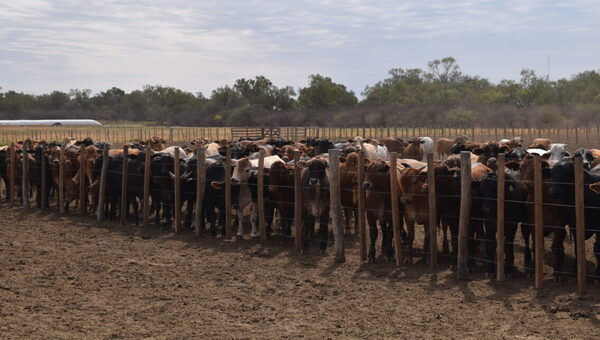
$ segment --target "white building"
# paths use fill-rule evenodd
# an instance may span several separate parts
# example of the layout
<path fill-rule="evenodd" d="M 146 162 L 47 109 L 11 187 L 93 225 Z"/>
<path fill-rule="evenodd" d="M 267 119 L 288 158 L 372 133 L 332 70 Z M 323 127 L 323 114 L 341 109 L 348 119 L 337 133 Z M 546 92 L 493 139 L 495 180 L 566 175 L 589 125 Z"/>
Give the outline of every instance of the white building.
<path fill-rule="evenodd" d="M 100 126 L 103 125 L 95 120 L 89 119 L 42 119 L 40 120 L 0 120 L 0 126 Z"/>

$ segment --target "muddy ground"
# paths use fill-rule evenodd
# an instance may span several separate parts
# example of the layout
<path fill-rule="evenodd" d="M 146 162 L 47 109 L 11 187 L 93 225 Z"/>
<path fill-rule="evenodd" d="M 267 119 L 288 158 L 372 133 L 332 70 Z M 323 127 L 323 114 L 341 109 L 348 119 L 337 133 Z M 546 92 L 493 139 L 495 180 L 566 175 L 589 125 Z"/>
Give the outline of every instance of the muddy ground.
<path fill-rule="evenodd" d="M 347 262 L 338 266 L 333 263 L 333 250 L 323 256 L 314 249 L 308 256 L 296 254 L 289 245 L 271 241 L 266 249 L 249 240 L 226 242 L 212 238 L 205 234 L 197 238 L 187 231 L 178 235 L 152 227 L 146 230 L 133 226 L 122 227 L 115 223 L 97 223 L 93 219 L 71 216 L 60 218 L 53 212 L 25 211 L 0 205 L 0 337 L 9 339 L 64 338 L 84 339 L 153 338 L 157 339 L 198 338 L 452 338 L 591 339 L 600 335 L 600 291 L 594 286 L 583 300 L 575 295 L 576 284 L 567 282 L 554 282 L 549 272 L 540 290 L 533 289 L 533 282 L 520 273 L 510 280 L 500 283 L 485 278 L 479 268 L 470 281 L 457 281 L 447 258 L 442 257 L 439 271 L 431 271 L 426 264 L 419 263 L 399 269 L 379 258 L 377 264 L 361 264 L 355 242 L 351 238 L 347 243 Z"/>

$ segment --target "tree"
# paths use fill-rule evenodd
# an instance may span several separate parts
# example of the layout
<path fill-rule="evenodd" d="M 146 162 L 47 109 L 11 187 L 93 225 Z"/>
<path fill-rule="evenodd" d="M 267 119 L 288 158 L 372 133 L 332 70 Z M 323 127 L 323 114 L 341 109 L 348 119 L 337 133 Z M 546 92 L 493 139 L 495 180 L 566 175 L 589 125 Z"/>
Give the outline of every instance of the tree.
<path fill-rule="evenodd" d="M 309 76 L 310 81 L 309 86 L 301 89 L 298 100 L 301 106 L 314 110 L 343 107 L 350 107 L 356 105 L 358 101 L 356 97 L 352 91 L 348 91 L 344 85 L 335 83 L 328 77 L 322 76 L 319 74 Z"/>
<path fill-rule="evenodd" d="M 460 68 L 453 57 L 447 57 L 440 60 L 438 59 L 432 61 L 428 63 L 428 67 L 431 73 L 430 76 L 433 80 L 438 82 L 442 84 L 444 93 L 445 105 L 448 106 L 449 104 L 449 95 L 450 85 L 459 81 L 460 81 L 462 75 L 460 71 Z"/>

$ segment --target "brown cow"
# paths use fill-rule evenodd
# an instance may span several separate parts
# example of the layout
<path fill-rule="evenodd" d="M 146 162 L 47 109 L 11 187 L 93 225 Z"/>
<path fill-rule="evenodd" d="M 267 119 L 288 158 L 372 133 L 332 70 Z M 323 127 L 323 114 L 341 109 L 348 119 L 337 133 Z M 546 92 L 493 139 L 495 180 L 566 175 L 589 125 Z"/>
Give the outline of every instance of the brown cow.
<path fill-rule="evenodd" d="M 148 138 L 145 142 L 140 144 L 149 146 L 154 151 L 161 151 L 165 149 L 167 147 L 165 146 L 166 140 L 165 142 L 162 138 L 155 136 L 154 137 Z"/>
<path fill-rule="evenodd" d="M 281 229 L 284 237 L 291 238 L 291 228 L 294 217 L 294 201 L 295 197 L 293 165 L 287 165 L 284 163 L 279 161 L 272 164 L 269 170 L 270 183 L 269 190 L 272 192 L 276 202 L 276 207 L 279 212 Z"/>
<path fill-rule="evenodd" d="M 380 142 L 387 147 L 389 153 L 390 152 L 397 152 L 399 156 L 404 157 L 403 155 L 404 149 L 408 146 L 404 143 L 402 139 L 398 138 L 390 137 L 386 137 L 388 138 L 383 138 Z"/>
<path fill-rule="evenodd" d="M 405 148 L 403 158 L 412 159 L 420 161 L 424 158 L 423 157 L 424 152 L 422 146 L 420 145 L 424 143 L 425 142 L 417 138 L 413 138 L 408 141 L 408 146 Z"/>
<path fill-rule="evenodd" d="M 547 150 L 549 150 L 552 143 L 552 142 L 550 139 L 546 138 L 535 138 L 532 143 L 529 147 L 530 148 L 537 148 Z"/>
<path fill-rule="evenodd" d="M 400 201 L 403 207 L 404 219 L 407 227 L 408 249 L 408 255 L 405 259 L 405 263 L 412 264 L 413 251 L 413 245 L 415 234 L 415 224 L 423 225 L 425 234 L 424 247 L 425 252 L 423 254 L 425 262 L 427 260 L 426 253 L 429 248 L 429 234 L 428 230 L 429 226 L 428 213 L 428 197 L 425 191 L 425 185 L 427 178 L 427 169 L 404 168 L 400 173 L 399 185 L 400 193 Z"/>
<path fill-rule="evenodd" d="M 450 150 L 454 144 L 455 144 L 453 140 L 446 138 L 441 138 L 437 140 L 436 145 L 436 150 L 438 157 L 438 158 L 442 159 L 447 157 L 451 155 L 452 153 Z"/>
<path fill-rule="evenodd" d="M 362 185 L 366 191 L 366 216 L 370 232 L 370 243 L 368 255 L 368 262 L 371 263 L 375 261 L 375 251 L 378 234 L 377 224 L 378 220 L 382 230 L 382 254 L 390 261 L 392 261 L 394 254 L 392 243 L 393 239 L 393 232 L 391 207 L 389 163 L 382 160 L 376 160 L 368 163 L 365 172 L 365 179 Z M 397 167 L 399 172 L 405 167 L 398 162 Z M 402 207 L 398 199 L 398 206 L 401 212 Z M 406 236 L 402 228 L 403 237 Z"/>
<path fill-rule="evenodd" d="M 346 157 L 346 161 L 340 164 L 339 168 L 341 204 L 344 211 L 346 226 L 346 232 L 349 233 L 351 229 L 352 216 L 357 216 L 357 187 L 358 155 L 356 152 L 352 152 Z M 357 233 L 357 226 L 355 220 L 355 233 Z"/>

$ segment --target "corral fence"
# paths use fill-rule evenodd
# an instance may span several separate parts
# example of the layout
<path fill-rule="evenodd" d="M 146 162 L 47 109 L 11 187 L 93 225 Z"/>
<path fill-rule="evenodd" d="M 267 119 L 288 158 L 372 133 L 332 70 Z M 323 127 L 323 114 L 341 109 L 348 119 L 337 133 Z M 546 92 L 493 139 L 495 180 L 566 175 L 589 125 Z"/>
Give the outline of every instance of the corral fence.
<path fill-rule="evenodd" d="M 600 126 L 577 127 L 569 128 L 565 127 L 547 128 L 485 128 L 475 127 L 467 128 L 399 127 L 355 128 L 325 127 L 274 127 L 270 128 L 252 127 L 173 127 L 103 126 L 101 127 L 74 127 L 70 128 L 54 127 L 39 128 L 35 127 L 0 127 L 0 142 L 7 144 L 13 141 L 20 141 L 30 138 L 34 140 L 60 141 L 67 137 L 78 139 L 89 137 L 95 140 L 101 140 L 109 142 L 128 142 L 138 140 L 145 140 L 155 135 L 169 142 L 186 142 L 201 137 L 210 140 L 224 139 L 236 140 L 242 137 L 256 138 L 267 137 L 281 137 L 293 140 L 299 140 L 309 137 L 317 137 L 337 140 L 358 137 L 378 139 L 392 136 L 406 138 L 427 136 L 435 139 L 443 137 L 466 136 L 472 141 L 479 141 L 498 140 L 503 138 L 520 137 L 526 140 L 532 140 L 536 138 L 547 138 L 564 143 L 574 143 L 580 145 L 595 145 L 600 144 Z"/>
<path fill-rule="evenodd" d="M 500 155 L 498 162 L 497 195 L 498 199 L 494 198 L 497 210 L 496 219 L 483 221 L 497 226 L 497 230 L 491 238 L 470 235 L 470 223 L 474 222 L 471 212 L 473 201 L 489 199 L 472 195 L 470 153 L 462 152 L 461 193 L 450 197 L 460 201 L 459 225 L 456 241 L 455 257 L 439 252 L 438 222 L 441 217 L 458 217 L 437 215 L 440 196 L 436 194 L 436 177 L 432 171 L 428 172 L 426 182 L 429 190 L 413 196 L 427 199 L 428 209 L 421 222 L 433 226 L 426 231 L 425 238 L 429 240 L 429 245 L 424 245 L 423 254 L 428 257 L 431 268 L 438 267 L 438 256 L 449 256 L 456 265 L 458 279 L 469 278 L 468 265 L 469 260 L 495 264 L 497 280 L 505 280 L 505 205 L 511 202 L 505 198 L 504 155 Z M 343 211 L 348 208 L 355 209 L 354 222 L 357 227 L 361 261 L 367 261 L 369 238 L 376 237 L 371 227 L 367 238 L 367 189 L 361 185 L 351 188 L 341 188 L 339 150 L 329 150 L 329 201 L 327 205 L 331 213 L 328 223 L 333 225 L 334 241 L 329 241 L 321 232 L 321 240 L 334 246 L 336 262 L 345 261 L 345 245 L 355 244 L 345 236 Z M 575 157 L 575 178 L 573 183 L 562 183 L 566 185 L 574 185 L 574 205 L 558 205 L 576 210 L 576 226 L 569 226 L 575 233 L 577 272 L 566 274 L 577 275 L 578 291 L 582 295 L 586 292 L 586 278 L 596 276 L 586 275 L 585 224 L 584 209 L 593 207 L 584 207 L 583 163 L 581 157 Z M 15 143 L 11 143 L 9 150 L 10 160 L 9 182 L 10 192 L 9 198 L 10 206 L 16 206 L 19 190 L 24 208 L 30 207 L 31 173 L 41 175 L 41 182 L 42 202 L 38 206 L 43 209 L 47 206 L 45 191 L 52 178 L 48 178 L 43 153 L 41 165 L 35 165 L 32 173 L 28 156 L 21 159 L 21 174 L 17 174 Z M 525 269 L 534 271 L 536 288 L 542 287 L 544 274 L 544 228 L 548 227 L 542 213 L 543 207 L 549 205 L 542 196 L 542 169 L 540 156 L 534 156 L 534 200 L 526 203 L 534 208 L 533 221 L 529 221 L 532 227 L 534 244 L 534 255 L 533 266 Z M 380 173 L 376 176 L 388 176 L 391 208 L 385 212 L 391 214 L 394 257 L 397 265 L 402 265 L 406 255 L 406 245 L 402 244 L 404 223 L 401 219 L 397 170 L 398 154 L 391 153 L 388 175 Z M 121 175 L 120 190 L 120 222 L 126 225 L 132 191 L 127 182 L 131 177 L 122 174 L 129 174 L 128 162 L 122 162 L 121 170 L 109 169 L 108 162 L 103 162 L 100 174 L 96 215 L 97 220 L 107 219 L 103 208 L 107 199 L 107 187 L 117 184 L 108 180 L 111 171 Z M 293 206 L 292 233 L 280 235 L 293 240 L 296 250 L 302 250 L 306 230 L 303 221 L 303 185 L 301 179 L 300 151 L 294 153 L 293 178 L 293 199 L 288 203 Z M 206 179 L 205 152 L 203 148 L 196 148 L 197 161 L 196 194 L 194 221 L 195 235 L 200 234 Z M 261 151 L 258 163 L 258 179 L 257 183 L 258 199 L 258 228 L 261 244 L 268 246 L 265 206 L 272 203 L 266 199 L 264 190 L 265 154 Z M 227 150 L 225 164 L 225 239 L 232 239 L 234 235 L 233 223 L 231 171 L 232 167 L 231 150 Z M 181 230 L 183 209 L 181 201 L 180 164 L 179 153 L 175 152 L 173 176 L 161 178 L 171 181 L 174 192 L 174 222 L 173 227 L 176 233 Z M 145 157 L 144 172 L 134 175 L 143 177 L 140 198 L 143 226 L 147 228 L 150 222 L 151 180 L 150 157 Z M 61 147 L 58 170 L 59 181 L 56 196 L 60 214 L 66 214 L 65 197 L 65 149 Z M 495 243 L 494 258 L 480 258 L 469 250 L 468 242 Z M 81 216 L 88 214 L 88 202 L 93 201 L 87 185 L 80 185 L 78 209 Z M 365 157 L 363 152 L 358 153 L 358 166 L 353 174 L 358 184 L 365 180 Z M 358 202 L 354 207 L 343 206 L 341 196 L 349 191 L 358 196 Z M 426 158 L 429 169 L 434 167 L 434 154 L 428 153 Z M 85 171 L 79 171 L 79 183 L 86 183 Z M 127 160 L 129 149 L 126 144 L 121 150 Z M 106 145 L 103 151 L 104 159 L 107 159 L 110 146 Z M 23 148 L 25 155 L 31 147 L 26 140 Z M 390 231 L 388 227 L 381 226 L 382 234 Z M 85 160 L 81 152 L 79 164 L 84 164 Z M 325 135 L 334 138 L 328 129 Z M 152 151 L 148 146 L 145 151 L 150 155 Z M 387 194 L 384 190 L 378 194 Z"/>

